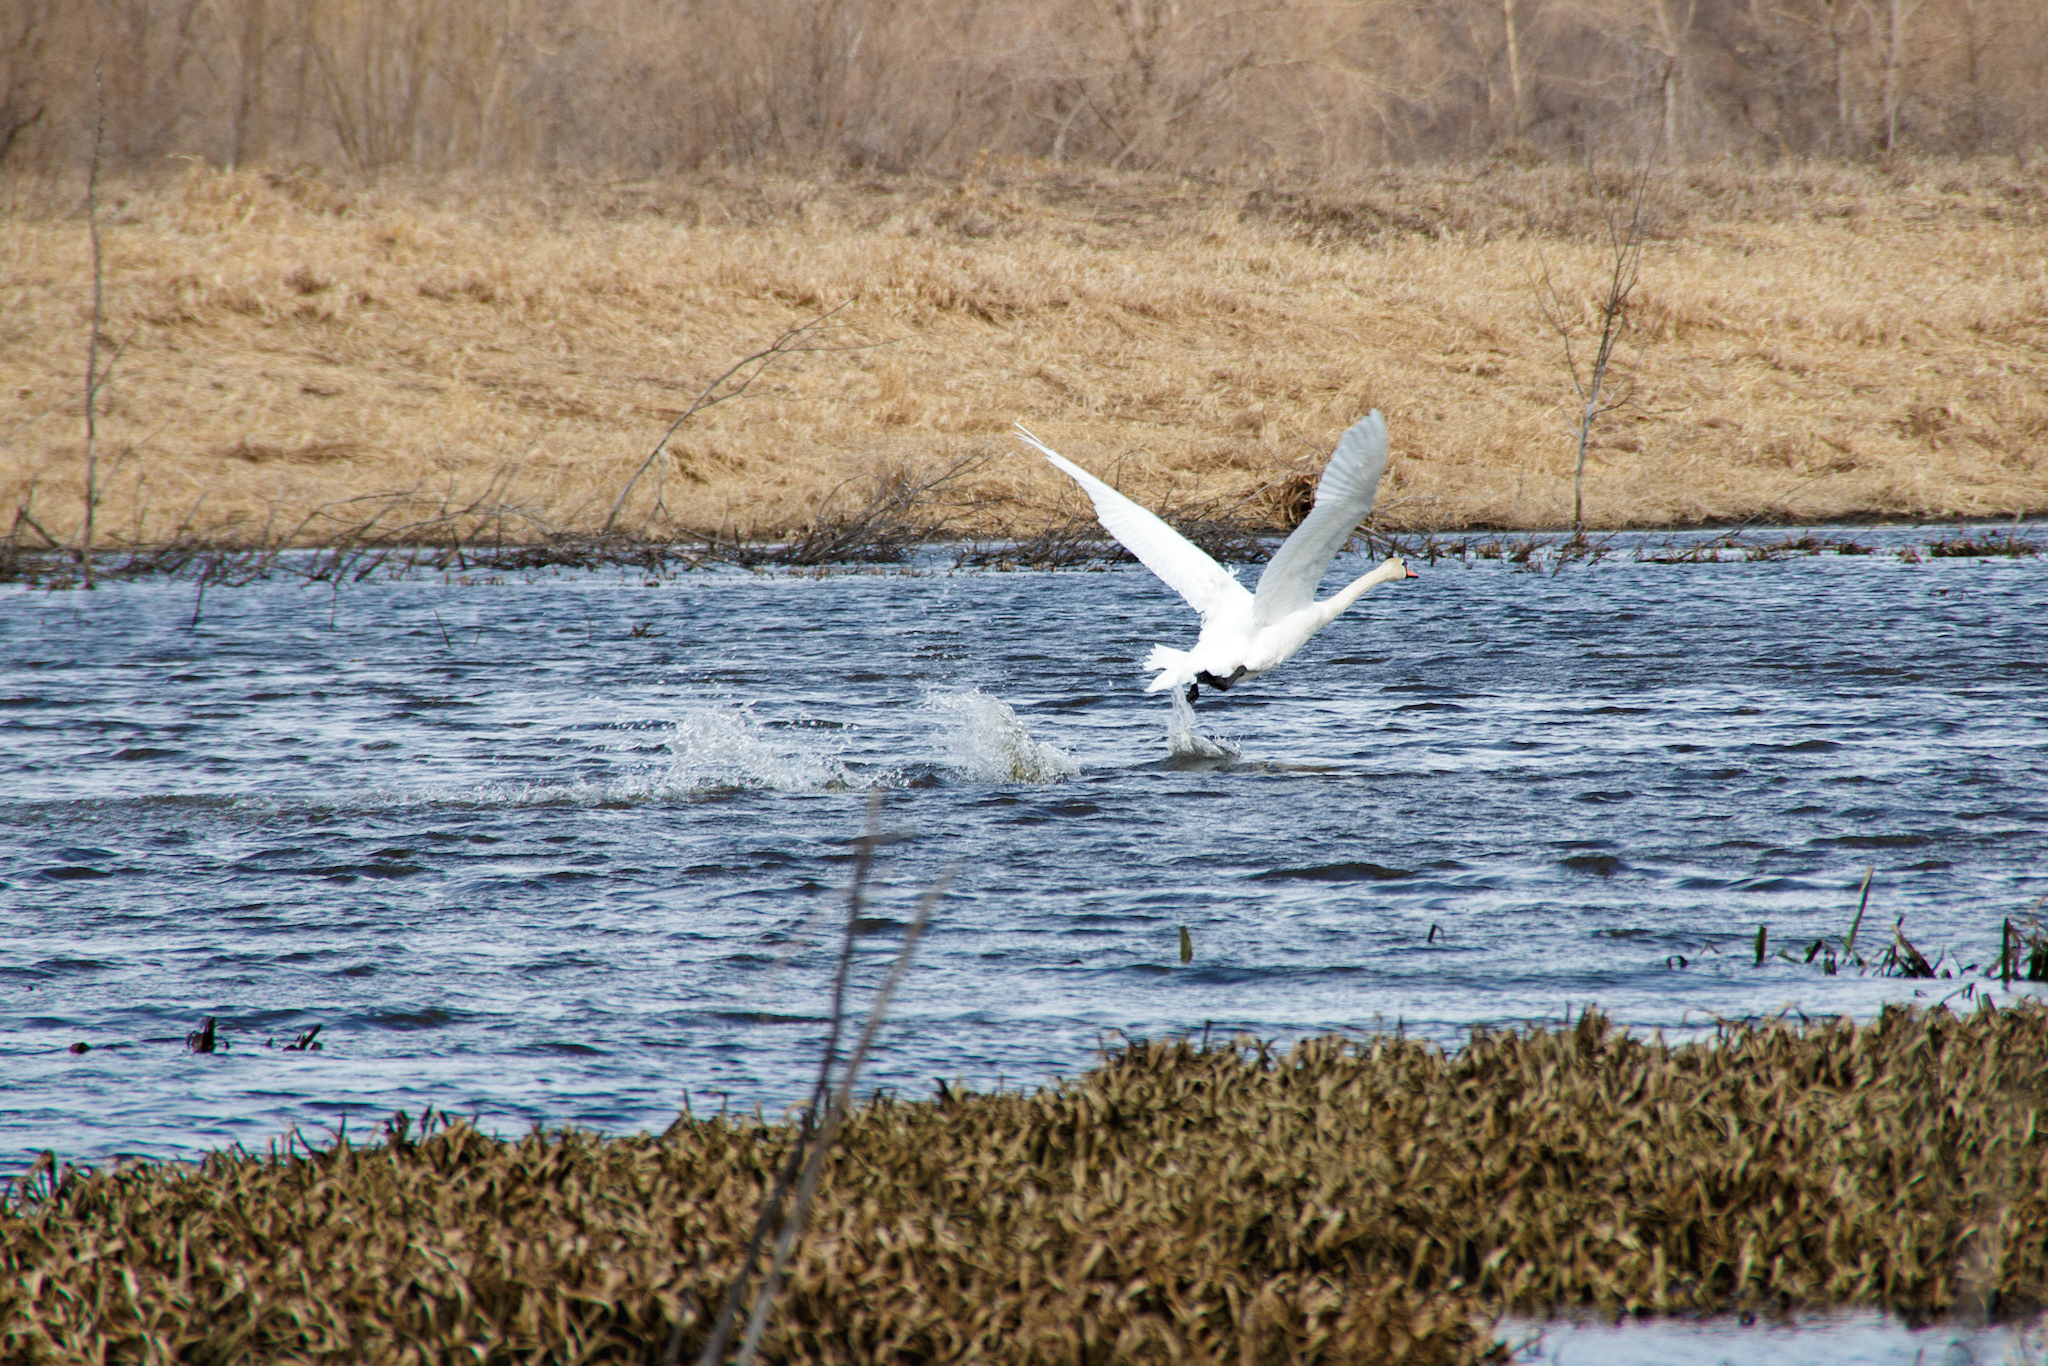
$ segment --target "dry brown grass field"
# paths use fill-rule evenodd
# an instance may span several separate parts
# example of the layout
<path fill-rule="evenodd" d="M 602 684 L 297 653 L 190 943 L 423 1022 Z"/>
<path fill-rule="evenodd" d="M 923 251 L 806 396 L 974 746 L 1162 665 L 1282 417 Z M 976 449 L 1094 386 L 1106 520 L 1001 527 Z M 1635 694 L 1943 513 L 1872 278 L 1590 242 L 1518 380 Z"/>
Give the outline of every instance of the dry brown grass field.
<path fill-rule="evenodd" d="M 636 535 L 772 536 L 867 498 L 878 482 L 954 475 L 925 494 L 924 514 L 954 532 L 1025 532 L 1082 510 L 1075 491 L 1007 434 L 1014 419 L 1143 500 L 1188 514 L 1283 521 L 1292 480 L 1317 472 L 1339 430 L 1374 405 L 1388 414 L 1396 452 L 1376 516 L 1386 528 L 1555 527 L 1570 519 L 1574 444 L 1563 341 L 1542 307 L 1546 272 L 1584 349 L 1611 258 L 1601 217 L 1624 177 L 1503 160 L 1300 182 L 1268 174 L 1196 179 L 991 162 L 960 178 L 734 175 L 575 185 L 222 172 L 101 182 L 106 346 L 118 354 L 100 397 L 98 542 L 330 540 L 366 523 L 435 540 L 595 531 L 662 433 L 717 374 L 794 326 L 839 308 L 741 396 L 692 416 L 626 502 L 618 527 Z M 1587 523 L 1601 527 L 1854 518 L 1982 518 L 2048 512 L 2048 178 L 2012 162 L 1895 161 L 1889 165 L 1678 168 L 1652 176 L 1641 284 L 1618 364 L 1634 373 L 1631 401 L 1596 426 L 1586 477 Z M 84 367 L 93 273 L 82 183 L 60 192 L 21 181 L 0 208 L 0 509 L 20 546 L 76 540 L 83 520 Z"/>

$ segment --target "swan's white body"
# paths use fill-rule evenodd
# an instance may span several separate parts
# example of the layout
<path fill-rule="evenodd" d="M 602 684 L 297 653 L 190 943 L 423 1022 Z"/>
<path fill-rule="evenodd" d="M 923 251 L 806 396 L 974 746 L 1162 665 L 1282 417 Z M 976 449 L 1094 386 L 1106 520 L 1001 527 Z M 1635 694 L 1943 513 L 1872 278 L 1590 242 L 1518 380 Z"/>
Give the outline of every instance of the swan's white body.
<path fill-rule="evenodd" d="M 1344 433 L 1317 484 L 1312 511 L 1267 562 L 1254 591 L 1247 591 L 1230 572 L 1156 516 L 1050 449 L 1019 424 L 1020 436 L 1078 482 L 1090 496 L 1102 526 L 1201 615 L 1201 632 L 1192 650 L 1155 646 L 1144 666 L 1155 675 L 1146 690 L 1188 692 L 1200 683 L 1224 690 L 1243 677 L 1258 677 L 1282 664 L 1368 590 L 1390 580 L 1417 577 L 1397 556 L 1320 602 L 1313 597 L 1325 572 L 1373 503 L 1389 457 L 1385 420 L 1375 409 Z"/>

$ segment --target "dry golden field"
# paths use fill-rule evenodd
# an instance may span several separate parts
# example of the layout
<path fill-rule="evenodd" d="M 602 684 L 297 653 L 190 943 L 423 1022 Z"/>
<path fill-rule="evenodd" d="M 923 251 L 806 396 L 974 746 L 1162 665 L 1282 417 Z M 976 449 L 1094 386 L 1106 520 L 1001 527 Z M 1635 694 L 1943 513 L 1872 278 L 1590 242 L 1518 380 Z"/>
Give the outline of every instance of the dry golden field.
<path fill-rule="evenodd" d="M 1081 508 L 1073 489 L 1007 435 L 1015 419 L 1144 500 L 1189 514 L 1282 517 L 1290 478 L 1318 470 L 1337 432 L 1373 405 L 1388 413 L 1396 450 L 1377 516 L 1388 528 L 1557 527 L 1571 516 L 1572 396 L 1560 337 L 1540 306 L 1546 270 L 1586 346 L 1608 257 L 1598 195 L 1581 169 L 1498 161 L 1459 168 L 1393 170 L 1313 183 L 1063 170 L 1033 163 L 983 165 L 963 179 L 721 176 L 581 185 L 335 178 L 213 171 L 101 184 L 106 345 L 119 353 L 100 398 L 98 542 L 330 540 L 374 518 L 380 532 L 520 538 L 597 530 L 658 438 L 715 376 L 791 327 L 844 305 L 741 396 L 692 416 L 624 506 L 618 527 L 636 534 L 772 535 L 868 497 L 876 481 L 955 474 L 926 494 L 928 515 L 957 531 L 1027 531 Z M 1895 162 L 1891 167 L 1676 168 L 1653 178 L 1641 288 L 1621 356 L 1636 377 L 1630 404 L 1597 425 L 1586 475 L 1587 523 L 1602 527 L 1861 517 L 2002 517 L 2048 510 L 2048 178 L 2010 163 Z M 82 184 L 59 194 L 18 182 L 0 208 L 0 510 L 24 547 L 80 534 L 92 262 Z"/>

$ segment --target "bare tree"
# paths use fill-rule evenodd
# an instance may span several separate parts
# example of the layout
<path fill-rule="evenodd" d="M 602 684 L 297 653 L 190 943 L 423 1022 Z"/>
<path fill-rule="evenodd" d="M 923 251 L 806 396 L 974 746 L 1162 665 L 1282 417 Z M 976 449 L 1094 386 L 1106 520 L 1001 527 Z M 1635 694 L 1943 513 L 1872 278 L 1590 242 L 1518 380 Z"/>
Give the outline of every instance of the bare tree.
<path fill-rule="evenodd" d="M 1839 150 L 1846 151 L 1855 145 L 1855 138 L 1850 89 L 1849 52 L 1850 42 L 1848 0 L 1819 0 L 1825 19 L 1824 26 L 1828 44 L 1829 68 L 1832 79 L 1837 134 L 1841 141 Z"/>
<path fill-rule="evenodd" d="M 609 536 L 634 487 L 664 456 L 675 433 L 699 411 L 742 395 L 771 364 L 783 357 L 817 352 L 866 349 L 869 344 L 819 345 L 806 338 L 852 302 L 848 299 L 806 322 L 787 329 L 769 345 L 737 361 L 705 387 L 687 409 L 670 424 L 650 452 L 623 485 L 606 518 L 600 534 Z M 657 490 L 657 509 L 665 513 Z"/>
<path fill-rule="evenodd" d="M 238 63 L 237 100 L 233 118 L 233 140 L 229 163 L 236 165 L 261 160 L 267 149 L 267 105 L 264 86 L 264 71 L 270 47 L 269 20 L 269 0 L 241 0 L 236 40 Z"/>
<path fill-rule="evenodd" d="M 1881 116 L 1883 120 L 1883 146 L 1887 155 L 1897 150 L 1898 120 L 1902 98 L 1908 24 L 1920 6 L 1903 0 L 1876 0 L 1883 8 L 1881 24 L 1883 36 L 1879 55 Z M 1870 13 L 1873 30 L 1881 25 L 1871 0 L 1863 0 L 1866 13 Z"/>
<path fill-rule="evenodd" d="M 367 168 L 419 163 L 440 25 L 445 0 L 366 0 L 362 4 L 311 0 L 307 9 L 310 53 L 324 93 L 332 136 L 351 165 Z"/>
<path fill-rule="evenodd" d="M 1501 0 L 1504 36 L 1504 45 L 1510 81 L 1511 103 L 1510 133 L 1513 138 L 1519 139 L 1525 126 L 1527 105 L 1523 69 L 1521 28 L 1519 20 L 1519 0 Z"/>
<path fill-rule="evenodd" d="M 1700 0 L 1649 0 L 1653 24 L 1651 46 L 1661 60 L 1660 93 L 1664 152 L 1668 156 L 1676 156 L 1678 148 L 1678 112 L 1685 72 L 1685 63 Z"/>
<path fill-rule="evenodd" d="M 1469 77 L 1484 101 L 1487 118 L 1484 127 L 1495 136 L 1514 138 L 1520 132 L 1522 100 L 1517 0 L 1439 0 L 1440 21 L 1448 32 L 1456 35 L 1455 49 L 1469 62 Z M 1505 74 L 1507 89 L 1503 93 L 1500 78 Z"/>
<path fill-rule="evenodd" d="M 662 0 L 0 0 L 0 155 L 8 166 L 48 173 L 83 162 L 94 124 L 91 66 L 104 60 L 104 158 L 109 171 L 180 154 L 238 166 L 277 161 L 419 168 L 650 173 L 718 162 L 962 169 L 984 152 L 1117 167 L 1333 166 L 1462 155 L 1520 142 L 1565 157 L 1654 101 L 1668 154 L 1716 144 L 1798 154 L 1925 150 L 1968 154 L 2021 151 L 2047 134 L 2048 4 L 2040 0 L 1288 0 L 756 0 L 750 5 L 685 5 Z"/>
<path fill-rule="evenodd" d="M 1647 57 L 1655 74 L 1663 149 L 1667 156 L 1676 156 L 1679 150 L 1680 106 L 1685 93 L 1688 60 L 1701 0 L 1582 0 L 1581 9 L 1587 20 L 1611 40 Z"/>
<path fill-rule="evenodd" d="M 49 105 L 36 86 L 38 76 L 46 74 L 51 57 L 51 25 L 44 5 L 28 3 L 11 6 L 5 17 L 0 19 L 0 165 L 4 165 L 20 137 L 41 123 Z"/>

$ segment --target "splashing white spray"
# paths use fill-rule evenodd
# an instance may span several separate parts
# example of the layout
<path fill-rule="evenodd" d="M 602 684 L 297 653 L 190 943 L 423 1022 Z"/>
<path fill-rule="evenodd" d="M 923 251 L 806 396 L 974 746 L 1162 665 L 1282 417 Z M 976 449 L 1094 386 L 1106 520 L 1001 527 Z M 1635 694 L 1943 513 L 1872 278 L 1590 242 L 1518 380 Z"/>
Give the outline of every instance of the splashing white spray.
<path fill-rule="evenodd" d="M 931 692 L 925 703 L 945 723 L 940 737 L 948 766 L 971 780 L 994 783 L 1009 782 L 1043 783 L 1058 782 L 1078 775 L 1081 767 L 1072 757 L 1053 745 L 1034 739 L 1009 705 L 976 689 L 960 692 Z"/>
<path fill-rule="evenodd" d="M 1237 758 L 1239 751 L 1222 740 L 1202 735 L 1195 730 L 1196 717 L 1192 705 L 1179 689 L 1168 689 L 1172 704 L 1172 713 L 1168 729 L 1169 758 L 1174 760 L 1191 759 L 1225 760 Z"/>
<path fill-rule="evenodd" d="M 771 737 L 746 708 L 690 708 L 671 726 L 667 744 L 673 761 L 661 785 L 667 789 L 684 791 L 760 789 L 790 792 L 859 786 L 837 756 L 791 743 L 789 737 Z"/>

